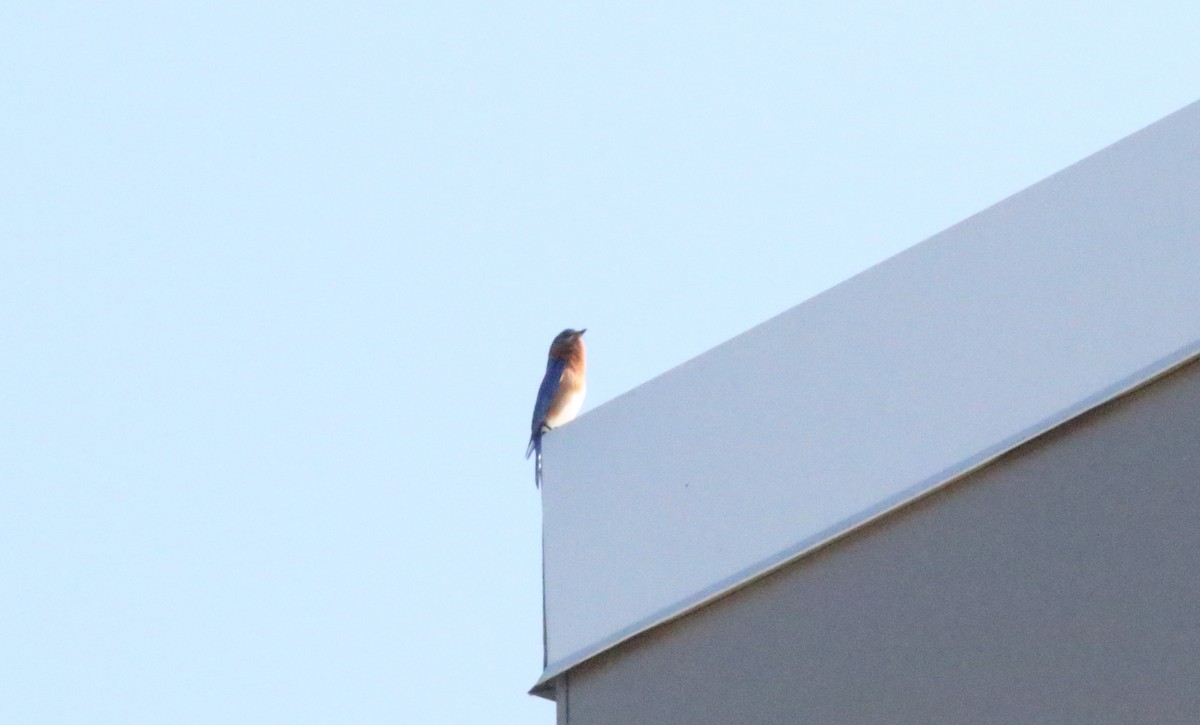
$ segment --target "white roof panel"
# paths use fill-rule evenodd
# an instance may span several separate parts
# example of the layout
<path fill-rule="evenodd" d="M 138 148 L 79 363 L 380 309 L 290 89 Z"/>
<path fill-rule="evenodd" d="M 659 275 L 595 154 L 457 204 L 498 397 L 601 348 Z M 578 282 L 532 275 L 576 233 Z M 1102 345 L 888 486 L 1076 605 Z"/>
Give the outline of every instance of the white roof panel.
<path fill-rule="evenodd" d="M 922 494 L 1200 352 L 1200 104 L 1192 105 L 585 415 L 545 438 L 544 505 L 547 666 L 541 682 L 630 636 L 692 608 Z"/>

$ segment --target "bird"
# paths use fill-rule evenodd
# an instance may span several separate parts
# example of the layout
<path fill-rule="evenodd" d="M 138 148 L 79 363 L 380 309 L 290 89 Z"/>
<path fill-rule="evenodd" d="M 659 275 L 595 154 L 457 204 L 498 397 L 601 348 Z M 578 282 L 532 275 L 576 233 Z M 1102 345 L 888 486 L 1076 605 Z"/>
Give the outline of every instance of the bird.
<path fill-rule="evenodd" d="M 545 373 L 537 394 L 531 422 L 531 434 L 525 458 L 536 452 L 535 465 L 535 487 L 540 487 L 542 479 L 542 464 L 541 449 L 542 437 L 545 432 L 569 422 L 575 418 L 581 408 L 586 391 L 586 352 L 582 338 L 586 329 L 565 329 L 555 337 L 550 347 Z"/>

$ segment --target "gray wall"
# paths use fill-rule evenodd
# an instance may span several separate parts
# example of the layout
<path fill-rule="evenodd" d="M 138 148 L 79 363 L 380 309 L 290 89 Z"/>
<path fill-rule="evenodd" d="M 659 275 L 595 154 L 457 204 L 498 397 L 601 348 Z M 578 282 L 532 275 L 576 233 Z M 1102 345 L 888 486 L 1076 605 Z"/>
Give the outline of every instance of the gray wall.
<path fill-rule="evenodd" d="M 753 723 L 1200 723 L 1200 385 L 1200 365 L 1192 364 L 1136 392 L 1055 430 L 958 482 L 695 613 L 644 634 L 571 670 L 558 684 L 559 722 L 574 725 Z"/>

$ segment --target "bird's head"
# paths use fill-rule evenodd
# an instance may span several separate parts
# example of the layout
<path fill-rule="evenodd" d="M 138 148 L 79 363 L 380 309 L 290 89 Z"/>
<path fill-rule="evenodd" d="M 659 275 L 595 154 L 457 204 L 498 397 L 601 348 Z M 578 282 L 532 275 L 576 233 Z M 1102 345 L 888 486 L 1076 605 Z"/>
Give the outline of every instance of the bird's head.
<path fill-rule="evenodd" d="M 564 359 L 582 352 L 583 348 L 582 336 L 586 332 L 586 328 L 577 330 L 571 329 L 564 330 L 556 336 L 550 348 L 550 356 L 556 358 Z"/>

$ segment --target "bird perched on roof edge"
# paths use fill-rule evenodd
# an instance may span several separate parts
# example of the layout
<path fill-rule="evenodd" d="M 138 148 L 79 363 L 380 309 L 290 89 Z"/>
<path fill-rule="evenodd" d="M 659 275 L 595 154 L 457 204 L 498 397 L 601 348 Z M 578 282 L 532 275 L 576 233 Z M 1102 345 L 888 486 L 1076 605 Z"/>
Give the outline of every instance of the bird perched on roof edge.
<path fill-rule="evenodd" d="M 545 374 L 538 391 L 531 423 L 531 436 L 526 453 L 526 459 L 535 451 L 535 486 L 540 487 L 542 474 L 541 442 L 543 433 L 573 420 L 581 408 L 586 390 L 586 355 L 582 337 L 586 330 L 565 329 L 556 336 L 550 347 Z"/>

